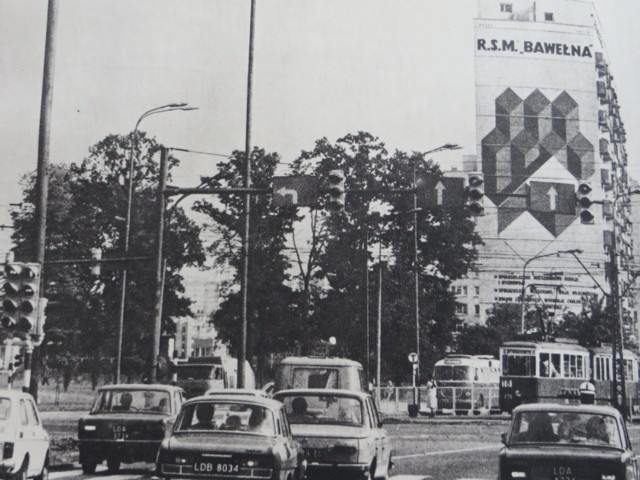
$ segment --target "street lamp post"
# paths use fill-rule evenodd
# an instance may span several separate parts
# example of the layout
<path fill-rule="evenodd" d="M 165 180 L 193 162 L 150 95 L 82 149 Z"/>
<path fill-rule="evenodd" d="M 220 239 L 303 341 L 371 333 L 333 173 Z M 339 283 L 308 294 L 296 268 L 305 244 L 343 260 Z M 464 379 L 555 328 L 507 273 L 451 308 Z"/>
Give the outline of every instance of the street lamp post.
<path fill-rule="evenodd" d="M 535 260 L 556 255 L 557 257 L 561 254 L 578 254 L 583 252 L 579 249 L 572 249 L 570 250 L 562 250 L 550 253 L 537 255 L 530 258 L 524 263 L 522 273 L 521 300 L 521 333 L 524 334 L 525 332 L 525 280 L 526 270 L 528 265 Z"/>
<path fill-rule="evenodd" d="M 124 256 L 126 257 L 129 250 L 131 223 L 133 188 L 135 161 L 134 155 L 137 145 L 137 138 L 138 128 L 143 119 L 153 114 L 162 113 L 178 110 L 188 111 L 197 109 L 197 107 L 189 107 L 187 103 L 183 102 L 177 102 L 150 109 L 142 114 L 137 121 L 132 136 L 132 143 L 129 160 L 129 172 L 127 202 L 127 209 L 125 221 Z M 127 269 L 125 263 L 121 273 L 121 290 L 119 318 L 115 382 L 120 384 L 122 356 L 123 331 L 127 281 Z"/>
<path fill-rule="evenodd" d="M 414 265 L 414 309 L 416 336 L 415 352 L 417 355 L 418 360 L 416 372 L 416 378 L 419 378 L 420 370 L 419 371 L 420 346 L 419 297 L 419 275 L 418 252 L 418 221 L 417 182 L 417 160 L 413 164 L 413 183 L 412 187 L 414 191 L 413 196 L 413 229 L 414 257 L 413 261 Z M 457 150 L 463 148 L 457 144 L 447 143 L 423 153 L 423 156 L 430 154 L 448 150 Z M 418 391 L 416 386 L 413 393 L 413 401 L 414 405 L 418 403 Z"/>

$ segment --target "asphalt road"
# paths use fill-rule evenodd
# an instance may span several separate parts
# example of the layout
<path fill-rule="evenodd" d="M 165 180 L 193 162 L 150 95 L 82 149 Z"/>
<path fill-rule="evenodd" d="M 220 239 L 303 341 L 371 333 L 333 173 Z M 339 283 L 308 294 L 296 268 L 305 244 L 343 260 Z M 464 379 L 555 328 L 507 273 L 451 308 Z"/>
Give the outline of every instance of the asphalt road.
<path fill-rule="evenodd" d="M 500 435 L 508 427 L 508 420 L 503 418 L 481 419 L 477 418 L 447 419 L 439 418 L 435 420 L 421 420 L 415 423 L 394 423 L 390 420 L 386 426 L 394 447 L 394 463 L 393 475 L 430 475 L 434 480 L 449 479 L 485 479 L 492 480 L 497 477 L 497 457 L 500 446 Z M 152 479 L 151 464 L 125 465 L 120 474 L 108 476 L 109 480 L 142 479 Z M 65 415 L 45 418 L 45 426 L 48 426 L 53 437 L 75 431 L 75 423 Z M 83 475 L 80 469 L 52 472 L 50 476 L 52 480 L 68 478 L 93 478 L 106 479 L 106 466 L 99 466 L 95 475 Z M 635 450 L 640 452 L 640 425 L 631 425 L 630 434 Z"/>

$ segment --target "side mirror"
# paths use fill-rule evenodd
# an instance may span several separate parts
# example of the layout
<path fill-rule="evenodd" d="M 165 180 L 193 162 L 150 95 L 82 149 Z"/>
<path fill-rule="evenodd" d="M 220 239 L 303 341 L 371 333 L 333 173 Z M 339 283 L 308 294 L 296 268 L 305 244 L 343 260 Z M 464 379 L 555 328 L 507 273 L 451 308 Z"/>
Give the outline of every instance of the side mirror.
<path fill-rule="evenodd" d="M 505 445 L 506 445 L 507 439 L 507 433 L 502 433 L 501 436 L 501 442 Z"/>

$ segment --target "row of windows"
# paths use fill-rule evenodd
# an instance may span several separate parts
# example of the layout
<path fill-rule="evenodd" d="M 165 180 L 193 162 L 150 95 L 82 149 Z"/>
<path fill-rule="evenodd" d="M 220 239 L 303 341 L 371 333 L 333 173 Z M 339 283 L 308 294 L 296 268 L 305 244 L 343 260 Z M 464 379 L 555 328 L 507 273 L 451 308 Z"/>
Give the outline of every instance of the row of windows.
<path fill-rule="evenodd" d="M 456 314 L 462 315 L 466 315 L 469 313 L 467 304 L 460 303 L 456 303 Z M 476 315 L 480 315 L 480 305 L 476 304 L 475 306 L 474 304 L 474 314 Z"/>
<path fill-rule="evenodd" d="M 500 11 L 504 13 L 513 13 L 513 5 L 510 3 L 501 3 L 500 6 Z M 554 14 L 551 12 L 546 12 L 545 11 L 544 16 L 545 21 L 554 21 Z"/>
<path fill-rule="evenodd" d="M 454 294 L 459 295 L 464 295 L 464 296 L 468 295 L 468 290 L 467 286 L 456 286 L 451 288 Z M 480 289 L 479 285 L 474 287 L 475 295 L 477 296 L 481 295 L 480 294 Z"/>

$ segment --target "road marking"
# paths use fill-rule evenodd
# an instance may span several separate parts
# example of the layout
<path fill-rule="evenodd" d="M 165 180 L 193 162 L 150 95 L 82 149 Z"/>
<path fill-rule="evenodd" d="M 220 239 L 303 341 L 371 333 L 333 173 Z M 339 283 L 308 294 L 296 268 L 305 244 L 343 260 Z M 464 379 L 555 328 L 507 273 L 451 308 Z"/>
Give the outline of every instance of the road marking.
<path fill-rule="evenodd" d="M 415 454 L 405 455 L 400 456 L 394 455 L 393 458 L 394 460 L 398 460 L 428 456 L 432 456 L 441 455 L 461 453 L 467 452 L 478 451 L 491 450 L 499 448 L 502 444 L 496 444 L 491 446 L 479 447 L 464 449 L 451 450 L 441 451 L 427 452 Z"/>

